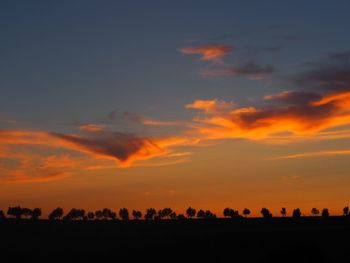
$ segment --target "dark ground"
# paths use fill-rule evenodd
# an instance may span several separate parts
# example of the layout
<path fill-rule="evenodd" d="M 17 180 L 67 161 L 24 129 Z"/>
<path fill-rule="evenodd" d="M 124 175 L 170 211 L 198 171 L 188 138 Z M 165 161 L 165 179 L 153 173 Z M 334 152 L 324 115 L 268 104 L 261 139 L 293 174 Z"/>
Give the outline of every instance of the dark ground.
<path fill-rule="evenodd" d="M 0 221 L 0 262 L 341 262 L 350 263 L 350 219 L 343 217 L 332 217 L 327 219 L 306 217 L 298 219 L 284 218 L 260 219 L 233 219 L 167 221 L 169 220 L 155 221 L 60 221 L 4 220 Z"/>

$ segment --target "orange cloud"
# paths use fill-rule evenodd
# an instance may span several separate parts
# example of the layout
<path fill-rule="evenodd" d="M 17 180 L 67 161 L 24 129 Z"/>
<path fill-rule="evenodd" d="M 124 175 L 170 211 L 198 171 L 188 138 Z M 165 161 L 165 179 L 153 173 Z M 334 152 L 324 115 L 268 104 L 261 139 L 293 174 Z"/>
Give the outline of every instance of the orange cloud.
<path fill-rule="evenodd" d="M 105 125 L 97 124 L 84 124 L 86 125 L 82 125 L 79 127 L 81 131 L 92 132 L 96 132 L 101 131 L 105 129 Z"/>
<path fill-rule="evenodd" d="M 200 118 L 195 118 L 196 123 L 195 128 L 202 139 L 245 138 L 255 140 L 277 140 L 281 139 L 290 140 L 303 137 L 311 136 L 315 136 L 322 131 L 328 129 L 350 124 L 350 97 L 348 92 L 341 92 L 323 95 L 305 93 L 299 92 L 285 92 L 272 96 L 266 96 L 265 100 L 271 101 L 271 105 L 259 108 L 252 106 L 223 111 L 215 111 L 219 103 L 217 100 L 207 101 L 196 101 L 186 107 L 201 110 L 205 112 L 207 116 Z"/>
<path fill-rule="evenodd" d="M 213 44 L 215 45 L 209 45 L 197 47 L 189 47 L 181 48 L 179 51 L 184 54 L 197 54 L 201 55 L 201 60 L 208 61 L 216 63 L 223 63 L 223 57 L 228 55 L 228 54 L 232 52 L 233 48 L 232 46 L 224 45 L 217 45 Z"/>
<path fill-rule="evenodd" d="M 350 150 L 333 150 L 329 151 L 325 151 L 309 152 L 294 154 L 287 155 L 273 158 L 271 159 L 288 159 L 307 158 L 316 157 L 331 156 L 346 155 L 350 155 Z"/>

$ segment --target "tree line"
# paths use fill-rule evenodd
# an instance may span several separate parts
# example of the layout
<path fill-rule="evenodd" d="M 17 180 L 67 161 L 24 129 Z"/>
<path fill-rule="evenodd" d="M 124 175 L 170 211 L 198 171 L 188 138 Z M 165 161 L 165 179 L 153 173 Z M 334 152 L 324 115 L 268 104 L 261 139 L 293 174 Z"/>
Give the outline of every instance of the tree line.
<path fill-rule="evenodd" d="M 164 208 L 157 211 L 155 208 L 149 208 L 143 213 L 138 210 L 132 210 L 130 214 L 128 208 L 121 208 L 117 213 L 108 208 L 105 208 L 94 212 L 90 211 L 87 212 L 83 209 L 72 208 L 69 212 L 65 214 L 62 208 L 59 207 L 50 212 L 48 219 L 51 220 L 127 220 L 133 219 L 134 220 L 156 220 L 167 219 L 171 220 L 182 219 L 191 219 L 195 218 L 202 219 L 214 219 L 218 217 L 209 210 L 197 209 L 190 207 L 186 210 L 184 214 L 178 214 L 170 208 Z M 28 208 L 23 208 L 19 206 L 9 207 L 5 216 L 4 210 L 0 210 L 0 219 L 10 218 L 21 219 L 23 218 L 36 220 L 40 218 L 42 214 L 41 208 L 36 208 L 32 209 Z M 242 209 L 242 214 L 237 210 L 228 207 L 223 210 L 223 214 L 225 218 L 247 218 L 252 212 L 247 208 Z M 330 217 L 329 209 L 325 208 L 320 211 L 318 208 L 312 208 L 310 212 L 313 216 Z M 271 212 L 266 208 L 262 208 L 260 212 L 263 218 L 272 218 L 273 216 Z M 302 217 L 301 209 L 297 208 L 291 212 L 291 217 L 296 218 Z M 283 206 L 280 211 L 280 215 L 283 217 L 287 217 L 287 209 Z M 347 206 L 343 208 L 343 216 L 349 216 L 349 207 Z"/>

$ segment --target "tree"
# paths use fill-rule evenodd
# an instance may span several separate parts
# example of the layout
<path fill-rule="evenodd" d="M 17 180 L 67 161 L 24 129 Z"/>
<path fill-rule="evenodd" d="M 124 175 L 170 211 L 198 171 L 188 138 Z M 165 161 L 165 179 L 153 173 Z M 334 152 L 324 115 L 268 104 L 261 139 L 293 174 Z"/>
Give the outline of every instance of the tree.
<path fill-rule="evenodd" d="M 301 210 L 298 208 L 297 208 L 293 210 L 292 217 L 295 218 L 300 218 L 301 216 Z"/>
<path fill-rule="evenodd" d="M 158 213 L 159 219 L 166 218 L 168 218 L 168 220 L 173 212 L 174 211 L 170 208 L 165 208 L 158 211 Z"/>
<path fill-rule="evenodd" d="M 42 214 L 42 212 L 40 208 L 34 208 L 32 211 L 31 218 L 35 220 L 39 219 L 39 218 Z"/>
<path fill-rule="evenodd" d="M 349 207 L 347 206 L 343 208 L 343 212 L 344 216 L 348 216 L 349 214 Z"/>
<path fill-rule="evenodd" d="M 190 206 L 186 211 L 186 214 L 188 218 L 191 218 L 195 216 L 196 214 L 196 209 L 195 209 Z"/>
<path fill-rule="evenodd" d="M 22 215 L 26 217 L 27 218 L 32 217 L 32 210 L 28 208 L 22 208 Z"/>
<path fill-rule="evenodd" d="M 106 220 L 115 220 L 116 218 L 116 213 L 111 210 L 112 209 L 104 208 L 102 211 L 102 216 L 100 215 L 98 216 L 102 217 Z"/>
<path fill-rule="evenodd" d="M 7 213 L 7 215 L 15 217 L 17 219 L 21 219 L 22 215 L 23 215 L 22 208 L 19 206 L 15 206 L 17 207 L 9 207 Z"/>
<path fill-rule="evenodd" d="M 183 215 L 183 214 L 179 214 L 177 217 L 178 220 L 183 220 L 187 218 Z"/>
<path fill-rule="evenodd" d="M 98 221 L 99 220 L 103 219 L 104 216 L 102 211 L 101 210 L 97 210 L 95 213 L 95 217 Z"/>
<path fill-rule="evenodd" d="M 325 209 L 322 209 L 322 214 L 321 214 L 323 218 L 325 218 L 329 217 L 329 210 L 327 208 L 323 208 Z"/>
<path fill-rule="evenodd" d="M 311 213 L 312 215 L 316 216 L 320 213 L 318 209 L 316 208 L 312 208 Z"/>
<path fill-rule="evenodd" d="M 72 208 L 64 218 L 64 219 L 69 220 L 83 220 L 85 216 L 85 211 L 84 209 L 80 209 Z"/>
<path fill-rule="evenodd" d="M 139 220 L 142 216 L 142 212 L 140 211 L 134 210 L 133 209 L 132 214 L 135 220 Z"/>
<path fill-rule="evenodd" d="M 266 208 L 262 208 L 261 211 L 261 215 L 262 213 L 263 218 L 271 218 L 272 216 L 271 212 Z"/>
<path fill-rule="evenodd" d="M 249 214 L 250 216 L 251 211 L 247 208 L 244 208 L 243 210 L 243 214 L 246 218 Z"/>
<path fill-rule="evenodd" d="M 1 211 L 0 209 L 0 219 L 2 219 L 6 218 L 5 214 L 2 209 Z"/>
<path fill-rule="evenodd" d="M 91 212 L 91 211 L 87 213 L 87 216 L 88 220 L 92 220 L 96 217 L 95 216 L 94 212 Z"/>
<path fill-rule="evenodd" d="M 122 220 L 129 220 L 129 212 L 127 208 L 121 208 L 119 211 L 119 215 Z"/>
<path fill-rule="evenodd" d="M 234 218 L 235 217 L 239 217 L 239 212 L 233 209 L 229 208 L 225 208 L 223 212 L 223 215 L 226 217 Z"/>
<path fill-rule="evenodd" d="M 285 217 L 287 213 L 286 208 L 284 207 L 282 207 L 280 212 L 283 218 L 284 217 Z"/>
<path fill-rule="evenodd" d="M 58 207 L 52 211 L 49 215 L 49 219 L 51 220 L 55 220 L 59 219 L 63 216 L 64 212 L 62 208 Z"/>
<path fill-rule="evenodd" d="M 177 215 L 176 212 L 173 211 L 170 215 L 169 214 L 170 219 L 174 220 L 177 219 Z"/>
<path fill-rule="evenodd" d="M 146 210 L 145 219 L 148 220 L 152 220 L 154 219 L 156 214 L 156 210 L 153 208 L 149 208 Z"/>
<path fill-rule="evenodd" d="M 200 209 L 197 213 L 197 217 L 200 218 L 205 218 L 206 216 L 206 214 L 204 210 Z"/>
<path fill-rule="evenodd" d="M 205 213 L 205 218 L 208 219 L 215 219 L 216 217 L 216 215 L 209 210 L 206 210 Z"/>

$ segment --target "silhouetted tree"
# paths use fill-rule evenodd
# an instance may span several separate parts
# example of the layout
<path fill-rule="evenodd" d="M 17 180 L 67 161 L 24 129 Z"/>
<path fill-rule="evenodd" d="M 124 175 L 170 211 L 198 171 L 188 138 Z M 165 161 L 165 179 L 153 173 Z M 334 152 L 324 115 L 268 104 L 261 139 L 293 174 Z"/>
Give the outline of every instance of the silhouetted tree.
<path fill-rule="evenodd" d="M 51 220 L 55 220 L 59 219 L 63 216 L 64 212 L 62 208 L 59 207 L 55 209 L 49 214 L 49 219 Z"/>
<path fill-rule="evenodd" d="M 191 218 L 195 216 L 196 214 L 196 209 L 195 209 L 190 206 L 186 211 L 186 214 L 188 218 Z"/>
<path fill-rule="evenodd" d="M 17 207 L 9 207 L 7 213 L 7 215 L 15 217 L 17 219 L 21 219 L 22 215 L 23 215 L 22 208 L 19 206 L 15 206 Z"/>
<path fill-rule="evenodd" d="M 88 220 L 92 220 L 96 217 L 95 216 L 94 212 L 91 212 L 91 211 L 87 213 L 87 218 Z"/>
<path fill-rule="evenodd" d="M 200 218 L 205 218 L 206 216 L 206 214 L 204 210 L 200 209 L 197 213 L 197 217 Z"/>
<path fill-rule="evenodd" d="M 5 214 L 2 209 L 1 211 L 0 209 L 0 219 L 2 219 L 6 218 Z"/>
<path fill-rule="evenodd" d="M 283 218 L 284 217 L 285 217 L 287 213 L 286 208 L 284 207 L 282 207 L 280 212 Z"/>
<path fill-rule="evenodd" d="M 104 208 L 102 211 L 102 217 L 106 220 L 115 220 L 116 218 L 116 213 L 111 210 L 107 208 Z"/>
<path fill-rule="evenodd" d="M 266 208 L 262 208 L 261 211 L 261 215 L 262 213 L 263 218 L 271 218 L 272 216 L 271 212 Z"/>
<path fill-rule="evenodd" d="M 329 210 L 327 208 L 323 208 L 325 209 L 322 209 L 322 213 L 321 214 L 323 218 L 325 218 L 329 217 Z"/>
<path fill-rule="evenodd" d="M 170 215 L 169 214 L 170 219 L 174 220 L 177 219 L 177 213 L 173 211 Z"/>
<path fill-rule="evenodd" d="M 156 214 L 156 210 L 153 208 L 149 208 L 146 210 L 145 219 L 148 220 L 152 220 L 154 219 Z"/>
<path fill-rule="evenodd" d="M 140 211 L 134 210 L 133 209 L 132 214 L 135 220 L 139 220 L 142 216 L 142 212 Z"/>
<path fill-rule="evenodd" d="M 117 215 L 116 212 L 111 211 L 110 215 L 110 219 L 112 220 L 116 220 L 117 219 Z"/>
<path fill-rule="evenodd" d="M 312 208 L 311 213 L 312 215 L 316 216 L 320 213 L 318 209 L 316 208 Z"/>
<path fill-rule="evenodd" d="M 239 217 L 239 212 L 233 209 L 229 208 L 225 208 L 223 212 L 223 215 L 226 217 L 234 218 L 235 217 Z"/>
<path fill-rule="evenodd" d="M 158 211 L 158 215 L 159 219 L 166 218 L 168 218 L 169 220 L 171 213 L 172 215 L 173 211 L 171 208 L 166 208 L 162 209 Z"/>
<path fill-rule="evenodd" d="M 129 212 L 127 208 L 121 208 L 119 211 L 119 215 L 122 220 L 129 220 Z"/>
<path fill-rule="evenodd" d="M 42 214 L 42 212 L 40 208 L 35 208 L 32 210 L 31 217 L 31 218 L 35 220 L 39 219 L 39 218 Z"/>
<path fill-rule="evenodd" d="M 249 214 L 250 216 L 251 211 L 247 208 L 244 208 L 243 210 L 243 214 L 246 218 Z"/>
<path fill-rule="evenodd" d="M 206 210 L 205 213 L 205 218 L 208 219 L 212 219 L 216 218 L 216 215 L 209 210 Z"/>
<path fill-rule="evenodd" d="M 80 209 L 72 208 L 64 218 L 64 219 L 69 220 L 83 220 L 85 216 L 85 211 L 84 209 Z"/>
<path fill-rule="evenodd" d="M 183 215 L 183 214 L 179 214 L 177 217 L 178 220 L 183 220 L 187 218 Z"/>
<path fill-rule="evenodd" d="M 301 210 L 298 208 L 297 208 L 293 210 L 292 217 L 295 218 L 300 218 L 301 216 Z"/>
<path fill-rule="evenodd" d="M 103 212 L 101 210 L 97 210 L 95 213 L 95 218 L 98 220 L 100 220 L 104 218 Z"/>
<path fill-rule="evenodd" d="M 349 207 L 347 206 L 343 208 L 343 212 L 344 216 L 348 216 L 349 214 Z"/>
<path fill-rule="evenodd" d="M 200 218 L 207 219 L 211 219 L 216 218 L 216 215 L 214 214 L 209 210 L 203 211 L 205 210 L 200 209 L 197 213 L 197 217 Z"/>
<path fill-rule="evenodd" d="M 32 217 L 32 210 L 28 208 L 22 208 L 22 215 L 27 218 Z"/>

